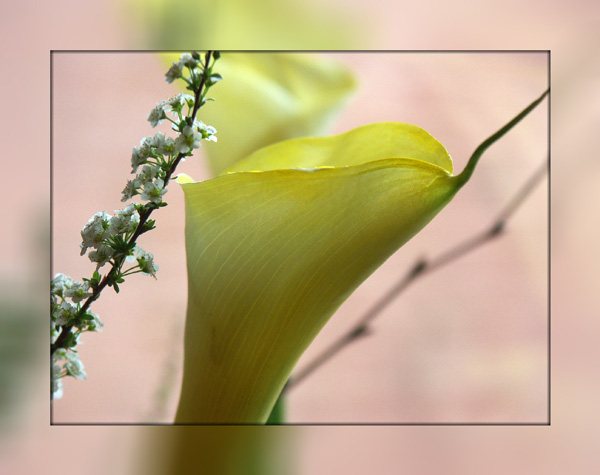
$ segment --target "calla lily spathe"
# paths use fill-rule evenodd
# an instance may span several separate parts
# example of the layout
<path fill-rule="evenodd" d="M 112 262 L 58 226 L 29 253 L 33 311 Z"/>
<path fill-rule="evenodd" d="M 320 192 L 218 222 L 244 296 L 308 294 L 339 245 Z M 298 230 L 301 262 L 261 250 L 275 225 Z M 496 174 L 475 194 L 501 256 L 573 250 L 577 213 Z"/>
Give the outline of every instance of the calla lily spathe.
<path fill-rule="evenodd" d="M 452 160 L 443 146 L 424 130 L 408 124 L 386 123 L 368 125 L 334 137 L 294 139 L 263 148 L 236 164 L 227 174 L 199 183 L 180 177 L 185 196 L 188 292 L 183 384 L 176 422 L 213 423 L 264 423 L 298 359 L 338 307 L 387 258 L 423 228 L 453 197 L 469 178 L 481 154 L 541 101 L 544 95 L 477 149 L 462 174 L 452 175 Z"/>
<path fill-rule="evenodd" d="M 428 223 L 451 199 L 461 186 L 461 179 L 452 176 L 452 161 L 443 146 L 422 129 L 406 124 L 384 123 L 366 126 L 335 137 L 290 140 L 262 149 L 236 165 L 230 173 L 205 182 L 183 184 L 186 204 L 186 236 L 189 288 L 183 388 L 177 421 L 213 422 L 264 422 L 297 360 L 329 318 L 354 289 L 393 253 Z"/>

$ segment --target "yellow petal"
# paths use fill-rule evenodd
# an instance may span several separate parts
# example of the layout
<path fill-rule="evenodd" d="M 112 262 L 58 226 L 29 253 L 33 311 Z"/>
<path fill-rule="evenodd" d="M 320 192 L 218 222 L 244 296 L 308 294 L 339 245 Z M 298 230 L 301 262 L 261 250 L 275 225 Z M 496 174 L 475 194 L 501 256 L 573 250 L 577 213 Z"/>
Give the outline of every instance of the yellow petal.
<path fill-rule="evenodd" d="M 345 133 L 325 138 L 300 138 L 278 143 L 262 148 L 229 168 L 228 172 L 285 169 L 306 169 L 324 167 L 336 167 L 351 166 L 388 158 L 410 158 L 431 163 L 452 174 L 453 168 L 451 157 L 442 144 L 421 128 L 409 124 L 390 122 L 385 122 L 362 126 Z"/>
<path fill-rule="evenodd" d="M 194 183 L 195 181 L 193 178 L 188 175 L 184 173 L 181 173 L 174 177 L 175 181 L 181 185 L 189 183 Z"/>
<path fill-rule="evenodd" d="M 314 50 L 321 49 L 340 50 L 364 47 L 365 37 L 357 26 L 364 26 L 364 18 L 358 18 L 348 9 L 341 9 L 327 4 L 295 0 L 283 2 L 276 0 L 230 0 L 226 2 L 205 0 L 126 0 L 118 3 L 126 15 L 127 29 L 133 31 L 138 42 L 142 40 L 142 47 L 146 49 L 175 50 L 184 50 L 193 45 L 201 45 L 205 48 L 219 48 L 223 50 L 234 50 L 242 48 L 248 50 L 270 50 L 275 45 L 280 50 Z"/>
<path fill-rule="evenodd" d="M 296 137 L 316 135 L 325 132 L 334 116 L 346 102 L 355 85 L 354 80 L 348 71 L 330 60 L 315 55 L 301 54 L 269 54 L 263 53 L 247 54 L 223 53 L 213 69 L 225 78 L 210 90 L 209 97 L 215 98 L 215 103 L 209 103 L 199 111 L 198 119 L 217 128 L 218 143 L 203 143 L 213 174 L 219 174 L 258 149 L 276 142 Z M 179 55 L 165 55 L 165 62 L 169 64 L 178 60 Z"/>
<path fill-rule="evenodd" d="M 241 423 L 264 423 L 299 357 L 334 312 L 353 290 L 395 251 L 424 227 L 451 199 L 469 178 L 484 151 L 512 128 L 545 98 L 547 91 L 475 150 L 462 174 L 452 177 L 452 163 L 444 147 L 426 132 L 406 124 L 374 124 L 335 137 L 294 140 L 269 146 L 236 165 L 232 172 L 204 182 L 183 184 L 186 207 L 186 243 L 189 285 L 183 384 L 176 422 Z"/>
<path fill-rule="evenodd" d="M 249 159 L 243 163 L 249 168 L 264 168 L 269 171 L 236 172 L 203 182 L 182 185 L 185 195 L 189 293 L 185 348 L 184 381 L 176 422 L 264 422 L 297 360 L 329 318 L 354 289 L 395 251 L 427 224 L 458 190 L 460 184 L 449 172 L 451 162 L 443 146 L 419 129 L 401 124 L 385 123 L 348 132 L 348 148 L 343 136 L 286 142 L 256 153 L 256 164 Z M 389 131 L 408 128 L 422 142 L 418 158 L 383 158 L 398 145 L 399 151 L 411 148 Z M 340 151 L 345 151 L 351 166 L 305 170 L 275 169 L 297 156 L 302 167 L 329 164 L 340 165 Z M 312 159 L 302 158 L 308 144 Z M 388 140 L 376 140 L 378 132 Z M 361 155 L 369 160 L 361 163 Z"/>

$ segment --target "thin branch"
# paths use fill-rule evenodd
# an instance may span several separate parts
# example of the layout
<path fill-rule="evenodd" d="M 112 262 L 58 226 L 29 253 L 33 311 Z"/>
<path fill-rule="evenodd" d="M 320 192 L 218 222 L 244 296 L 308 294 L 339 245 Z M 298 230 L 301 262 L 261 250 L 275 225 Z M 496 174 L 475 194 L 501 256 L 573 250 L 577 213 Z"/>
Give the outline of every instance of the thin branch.
<path fill-rule="evenodd" d="M 295 387 L 334 356 L 345 347 L 370 333 L 369 324 L 393 301 L 413 283 L 420 277 L 451 263 L 487 243 L 503 233 L 508 219 L 513 215 L 542 180 L 548 170 L 548 160 L 545 160 L 539 168 L 533 173 L 499 214 L 488 229 L 468 239 L 435 258 L 428 260 L 424 258 L 418 260 L 408 273 L 404 276 L 365 313 L 352 328 L 337 339 L 303 368 L 290 378 L 283 390 L 282 394 Z"/>
<path fill-rule="evenodd" d="M 111 269 L 94 289 L 91 296 L 86 300 L 77 313 L 79 315 L 84 315 L 93 302 L 98 299 L 101 293 L 121 269 L 124 263 L 126 257 L 122 256 L 116 259 Z M 204 71 L 201 81 L 195 95 L 194 105 L 191 117 L 192 123 L 195 119 L 196 113 L 202 105 L 203 97 L 202 93 L 208 78 L 209 65 L 213 51 L 208 51 L 205 56 Z M 144 226 L 147 221 L 154 210 L 158 209 L 158 206 L 153 206 L 146 209 L 140 216 L 139 222 L 135 231 L 129 240 L 127 244 L 135 244 L 138 238 L 144 231 Z M 63 325 L 61 331 L 55 342 L 51 346 L 51 356 L 57 350 L 65 347 L 71 333 L 73 325 Z M 166 188 L 175 170 L 182 159 L 182 158 L 188 154 L 180 152 L 175 159 L 166 173 L 164 180 L 164 188 Z"/>
<path fill-rule="evenodd" d="M 471 176 L 479 160 L 487 149 L 507 133 L 523 119 L 550 93 L 550 89 L 547 89 L 539 98 L 534 101 L 516 116 L 501 128 L 485 140 L 478 146 L 469 159 L 466 167 L 458 176 L 462 180 L 463 184 L 467 182 Z"/>

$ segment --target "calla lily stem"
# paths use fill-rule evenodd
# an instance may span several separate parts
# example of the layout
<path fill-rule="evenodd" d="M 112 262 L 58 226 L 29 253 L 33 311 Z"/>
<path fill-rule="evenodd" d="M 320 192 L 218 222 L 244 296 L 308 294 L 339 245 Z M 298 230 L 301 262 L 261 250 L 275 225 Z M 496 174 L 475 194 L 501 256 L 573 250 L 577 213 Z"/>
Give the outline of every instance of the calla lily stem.
<path fill-rule="evenodd" d="M 369 324 L 392 302 L 413 283 L 420 277 L 451 263 L 464 256 L 501 235 L 505 228 L 507 220 L 513 215 L 542 180 L 548 171 L 548 159 L 544 161 L 520 188 L 517 192 L 488 228 L 447 251 L 436 258 L 430 260 L 423 258 L 417 261 L 409 271 L 361 317 L 353 327 L 337 339 L 303 368 L 291 377 L 281 393 L 284 394 L 296 386 L 351 343 L 362 337 L 370 334 Z M 544 96 L 535 102 L 540 101 Z"/>
<path fill-rule="evenodd" d="M 534 101 L 509 122 L 496 132 L 481 143 L 472 154 L 465 169 L 456 177 L 461 180 L 463 185 L 469 180 L 480 158 L 488 148 L 502 137 L 516 125 L 534 109 L 549 93 L 551 89 L 547 89 L 539 98 Z"/>

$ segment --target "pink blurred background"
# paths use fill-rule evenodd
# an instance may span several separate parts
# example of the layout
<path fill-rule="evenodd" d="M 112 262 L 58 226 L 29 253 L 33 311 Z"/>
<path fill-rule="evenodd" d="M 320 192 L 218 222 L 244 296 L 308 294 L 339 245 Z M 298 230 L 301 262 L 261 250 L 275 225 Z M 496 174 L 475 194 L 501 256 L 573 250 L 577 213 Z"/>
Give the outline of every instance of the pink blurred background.
<path fill-rule="evenodd" d="M 552 425 L 548 427 L 358 427 L 270 428 L 282 436 L 294 434 L 291 462 L 299 473 L 457 473 L 474 472 L 499 473 L 590 473 L 599 463 L 594 442 L 597 438 L 598 283 L 598 162 L 593 150 L 599 115 L 597 34 L 599 6 L 594 2 L 578 1 L 565 6 L 560 3 L 452 4 L 452 8 L 431 2 L 410 7 L 390 2 L 371 3 L 367 12 L 359 2 L 344 2 L 341 14 L 355 15 L 363 27 L 351 48 L 535 48 L 552 49 L 553 92 L 552 261 Z M 370 411 L 371 420 L 383 419 L 394 410 L 403 410 L 406 417 L 520 417 L 544 418 L 538 381 L 528 381 L 526 374 L 538 374 L 542 350 L 529 343 L 543 340 L 536 332 L 543 327 L 544 299 L 545 254 L 545 190 L 543 185 L 514 218 L 508 234 L 470 257 L 419 282 L 377 321 L 373 335 L 348 349 L 290 395 L 291 421 L 357 418 L 357 406 Z M 2 278 L 2 283 L 42 282 L 38 295 L 45 294 L 47 268 L 43 240 L 38 234 L 48 210 L 48 73 L 50 48 L 118 48 L 139 46 L 116 4 L 38 4 L 22 2 L 4 5 L 0 33 L 7 46 L 19 41 L 19 48 L 4 48 L 2 55 L 11 72 L 3 77 L 3 105 L 12 112 L 1 117 L 6 157 L 24 157 L 4 161 L 11 206 L 3 206 L 3 219 L 11 224 L 9 233 L 3 233 Z M 448 147 L 459 170 L 475 145 L 540 92 L 546 83 L 537 83 L 539 64 L 526 74 L 518 63 L 512 73 L 480 80 L 486 69 L 471 70 L 472 78 L 455 71 L 454 82 L 435 86 L 434 111 L 425 107 L 436 77 L 416 68 L 402 72 L 401 88 L 396 81 L 386 90 L 400 102 L 393 118 L 424 126 Z M 19 422 L 0 441 L 0 472 L 14 473 L 122 473 L 135 472 L 133 454 L 139 445 L 140 429 L 123 427 L 48 427 L 47 378 L 45 351 L 40 351 L 38 366 L 28 372 L 29 383 L 17 413 Z M 488 220 L 524 176 L 520 169 L 532 170 L 547 151 L 533 149 L 546 122 L 541 108 L 484 158 L 474 180 L 424 232 L 377 272 L 381 279 L 367 282 L 326 328 L 309 352 L 315 352 L 344 329 L 415 255 L 436 250 Z M 67 385 L 64 403 L 70 405 L 54 414 L 70 421 L 94 413 L 134 421 L 159 412 L 152 392 L 169 369 L 166 345 L 177 339 L 176 308 L 164 311 L 170 332 L 151 327 L 153 342 L 129 341 L 127 349 L 108 342 L 118 334 L 137 335 L 140 330 L 127 315 L 111 315 L 109 303 L 100 313 L 108 325 L 104 334 L 85 337 L 86 363 L 91 380 Z M 119 88 L 133 80 L 137 92 L 108 119 L 97 119 L 92 154 L 103 140 L 115 153 L 101 158 L 121 161 L 120 181 L 100 181 L 108 198 L 97 205 L 87 201 L 79 217 L 65 215 L 74 227 L 54 232 L 70 240 L 62 252 L 55 246 L 55 260 L 66 273 L 90 268 L 77 255 L 77 232 L 96 209 L 116 207 L 130 149 L 147 132 L 143 119 L 154 102 L 171 93 L 160 81 L 146 87 L 148 78 L 160 78 L 162 67 L 155 61 L 148 76 L 137 71 L 127 80 L 121 67 L 94 94 L 106 94 L 112 80 Z M 337 125 L 339 130 L 372 120 L 379 111 L 359 96 Z M 174 187 L 167 196 L 172 204 L 161 214 L 156 235 L 181 224 L 175 215 L 177 195 Z M 536 326 L 524 334 L 513 307 L 526 307 Z M 93 173 L 109 174 L 97 164 L 81 166 L 78 181 L 68 183 L 72 190 Z M 184 264 L 161 259 L 161 287 Z M 119 296 L 119 307 L 138 302 L 132 279 L 126 295 Z M 122 114 L 139 133 L 129 138 L 117 124 Z M 92 363 L 95 343 L 114 367 Z M 503 295 L 494 306 L 487 305 L 490 289 Z M 453 229 L 462 214 L 470 216 L 468 226 Z M 176 395 L 172 395 L 160 416 L 167 419 Z M 157 256 L 169 249 L 157 241 L 151 246 Z M 484 334 L 499 346 L 479 347 Z M 363 103 L 362 117 L 352 118 L 351 109 Z M 431 287 L 444 294 L 446 300 L 430 298 Z M 484 93 L 485 89 L 510 93 L 502 98 Z M 93 121 L 103 108 L 88 111 L 86 120 Z M 139 278 L 148 296 L 152 281 Z M 480 317 L 493 311 L 508 320 Z M 146 375 L 135 369 L 139 363 L 151 368 Z M 46 349 L 46 336 L 42 330 L 37 341 Z M 520 392 L 507 394 L 509 379 Z M 23 127 L 35 117 L 42 127 Z M 391 83 L 394 76 L 386 74 L 377 80 Z M 274 47 L 249 41 L 248 47 Z M 504 277 L 520 278 L 516 287 Z M 472 86 L 461 93 L 461 80 Z M 343 367 L 346 378 L 335 381 Z M 367 401 L 375 393 L 381 402 Z M 93 129 L 78 125 L 87 135 Z M 462 375 L 460 385 L 450 378 Z M 524 266 L 515 274 L 514 263 Z M 74 210 L 79 203 L 65 203 Z"/>

